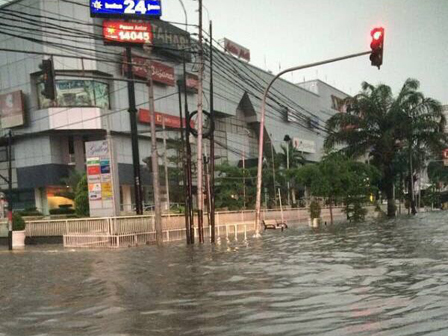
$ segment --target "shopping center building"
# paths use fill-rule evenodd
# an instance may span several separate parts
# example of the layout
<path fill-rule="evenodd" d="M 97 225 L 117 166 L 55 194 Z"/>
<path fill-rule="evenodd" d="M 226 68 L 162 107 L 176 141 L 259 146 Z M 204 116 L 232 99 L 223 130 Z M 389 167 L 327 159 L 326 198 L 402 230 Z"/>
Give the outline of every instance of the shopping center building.
<path fill-rule="evenodd" d="M 72 201 L 60 196 L 67 187 L 63 181 L 71 169 L 86 171 L 85 142 L 104 139 L 109 129 L 113 141 L 120 189 L 120 203 L 124 211 L 131 211 L 134 203 L 132 154 L 127 83 L 123 65 L 124 60 L 124 47 L 107 45 L 102 40 L 102 18 L 90 19 L 89 7 L 71 2 L 35 0 L 23 0 L 12 2 L 0 8 L 0 91 L 1 132 L 5 137 L 11 129 L 13 137 L 13 203 L 16 210 L 34 206 L 44 213 Z M 217 116 L 216 127 L 216 155 L 218 163 L 226 161 L 236 165 L 243 159 L 255 161 L 258 155 L 258 139 L 262 91 L 272 78 L 272 74 L 217 48 L 213 54 L 214 107 Z M 325 123 L 328 118 L 341 111 L 343 99 L 347 97 L 345 93 L 319 80 L 314 80 L 297 84 L 281 79 L 274 84 L 268 99 L 264 141 L 267 157 L 272 151 L 280 151 L 286 134 L 290 137 L 294 146 L 311 162 L 320 161 L 325 133 Z M 197 45 L 187 32 L 164 21 L 153 21 L 154 48 L 152 62 L 159 155 L 164 153 L 163 136 L 167 137 L 169 147 L 176 147 L 180 134 L 178 82 L 184 76 L 183 61 L 186 60 L 188 108 L 190 112 L 197 110 Z M 145 81 L 148 72 L 145 65 L 148 55 L 143 48 L 136 46 L 133 50 L 133 74 L 136 79 L 135 89 L 138 112 L 138 128 L 140 159 L 145 202 L 152 203 L 152 187 L 150 171 L 144 161 L 151 156 L 148 90 Z M 38 66 L 52 55 L 56 74 L 56 100 L 51 102 L 42 95 L 41 70 Z M 204 109 L 208 111 L 210 100 L 210 67 L 206 56 L 204 92 Z M 6 146 L 0 149 L 0 174 L 8 176 Z M 0 179 L 0 189 L 7 190 L 7 183 Z M 169 149 L 171 156 L 176 155 L 175 149 Z M 163 122 L 166 130 L 162 131 Z"/>

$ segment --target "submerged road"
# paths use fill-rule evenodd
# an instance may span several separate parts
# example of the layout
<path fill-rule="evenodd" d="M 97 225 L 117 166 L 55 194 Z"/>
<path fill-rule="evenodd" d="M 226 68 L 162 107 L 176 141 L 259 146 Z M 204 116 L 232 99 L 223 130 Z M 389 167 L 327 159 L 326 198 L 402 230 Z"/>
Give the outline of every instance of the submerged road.
<path fill-rule="evenodd" d="M 366 223 L 358 225 L 341 225 L 314 230 L 307 228 L 291 228 L 285 231 L 268 231 L 259 239 L 221 241 L 219 245 L 186 246 L 182 243 L 167 245 L 161 248 L 154 246 L 115 250 L 65 250 L 57 246 L 36 246 L 19 253 L 0 250 L 0 336 L 87 335 L 121 336 L 148 335 L 283 335 L 366 335 L 387 336 L 448 335 L 448 212 L 435 212 L 378 223 Z"/>

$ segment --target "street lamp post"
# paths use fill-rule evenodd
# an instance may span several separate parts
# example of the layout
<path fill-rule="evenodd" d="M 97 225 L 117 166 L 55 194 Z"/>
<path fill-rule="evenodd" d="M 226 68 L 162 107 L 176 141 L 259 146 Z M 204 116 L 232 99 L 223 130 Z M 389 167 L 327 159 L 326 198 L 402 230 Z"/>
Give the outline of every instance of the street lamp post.
<path fill-rule="evenodd" d="M 363 52 L 340 57 L 318 62 L 300 66 L 289 68 L 284 70 L 279 73 L 270 81 L 263 94 L 261 106 L 259 141 L 258 163 L 257 182 L 256 206 L 255 227 L 255 232 L 254 236 L 259 238 L 260 234 L 261 201 L 262 170 L 263 156 L 263 141 L 264 137 L 265 117 L 265 111 L 266 101 L 269 90 L 273 84 L 278 78 L 284 74 L 289 72 L 317 66 L 335 62 L 339 61 L 371 54 L 371 51 Z"/>
<path fill-rule="evenodd" d="M 289 135 L 285 135 L 284 140 L 286 143 L 286 157 L 287 163 L 286 161 L 287 174 L 289 174 L 290 165 L 289 156 L 289 148 L 291 139 Z M 290 184 L 289 175 L 287 178 L 287 198 L 288 206 L 291 206 L 290 191 Z"/>

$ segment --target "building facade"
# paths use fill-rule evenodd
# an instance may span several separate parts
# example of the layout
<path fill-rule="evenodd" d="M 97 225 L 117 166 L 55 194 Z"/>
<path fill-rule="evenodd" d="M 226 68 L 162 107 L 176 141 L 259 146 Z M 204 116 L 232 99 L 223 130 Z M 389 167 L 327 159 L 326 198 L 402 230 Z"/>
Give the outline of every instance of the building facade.
<path fill-rule="evenodd" d="M 129 102 L 126 78 L 124 47 L 103 44 L 102 36 L 102 19 L 90 18 L 88 7 L 71 2 L 36 0 L 19 0 L 0 7 L 1 16 L 0 49 L 0 103 L 3 98 L 12 109 L 1 105 L 2 136 L 6 136 L 11 129 L 13 137 L 13 205 L 17 210 L 35 206 L 44 213 L 72 201 L 61 196 L 67 187 L 64 180 L 72 169 L 86 172 L 85 142 L 105 139 L 108 130 L 113 140 L 120 188 L 120 204 L 124 212 L 132 212 L 134 202 L 132 152 L 130 136 Z M 258 155 L 258 139 L 262 91 L 274 75 L 236 58 L 215 47 L 213 56 L 214 108 L 217 116 L 215 137 L 218 163 L 227 161 L 236 165 L 242 160 L 255 160 Z M 279 78 L 270 91 L 267 108 L 264 143 L 267 155 L 281 149 L 285 135 L 289 135 L 295 147 L 311 162 L 320 160 L 326 132 L 325 123 L 328 118 L 341 111 L 345 93 L 319 80 L 295 84 Z M 159 154 L 167 150 L 170 156 L 176 156 L 176 145 L 179 141 L 180 107 L 179 90 L 184 103 L 183 87 L 178 88 L 178 81 L 184 77 L 183 62 L 186 62 L 188 108 L 190 112 L 197 111 L 197 45 L 187 32 L 163 21 L 153 21 L 154 46 L 152 63 Z M 132 47 L 132 58 L 138 120 L 139 151 L 145 202 L 152 203 L 152 184 L 150 171 L 145 163 L 151 157 L 148 89 L 145 82 L 147 53 L 142 47 Z M 43 96 L 40 63 L 52 56 L 56 74 L 56 99 L 52 102 Z M 204 109 L 209 111 L 210 67 L 206 56 L 204 88 Z M 7 176 L 7 162 L 6 147 L 0 149 L 0 174 Z M 7 184 L 0 179 L 0 189 L 7 190 Z M 169 145 L 165 150 L 162 139 L 165 135 Z"/>

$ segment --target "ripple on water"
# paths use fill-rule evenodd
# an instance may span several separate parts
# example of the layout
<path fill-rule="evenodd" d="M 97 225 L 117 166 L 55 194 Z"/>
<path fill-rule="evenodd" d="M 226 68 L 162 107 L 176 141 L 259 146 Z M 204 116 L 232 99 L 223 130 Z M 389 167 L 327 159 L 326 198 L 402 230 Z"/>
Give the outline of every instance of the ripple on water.
<path fill-rule="evenodd" d="M 448 226 L 448 212 L 438 212 L 380 223 L 327 227 L 318 232 L 304 228 L 287 230 L 283 232 L 266 232 L 262 239 L 241 241 L 221 239 L 221 245 L 185 247 L 182 243 L 159 248 L 152 246 L 114 251 L 67 251 L 56 249 L 34 249 L 32 253 L 0 254 L 0 335 L 67 335 L 122 336 L 161 335 L 165 336 L 192 335 L 246 336 L 253 335 L 326 335 L 356 335 L 397 336 L 448 335 L 448 320 L 445 313 L 448 308 L 448 266 L 445 261 L 448 256 Z"/>

